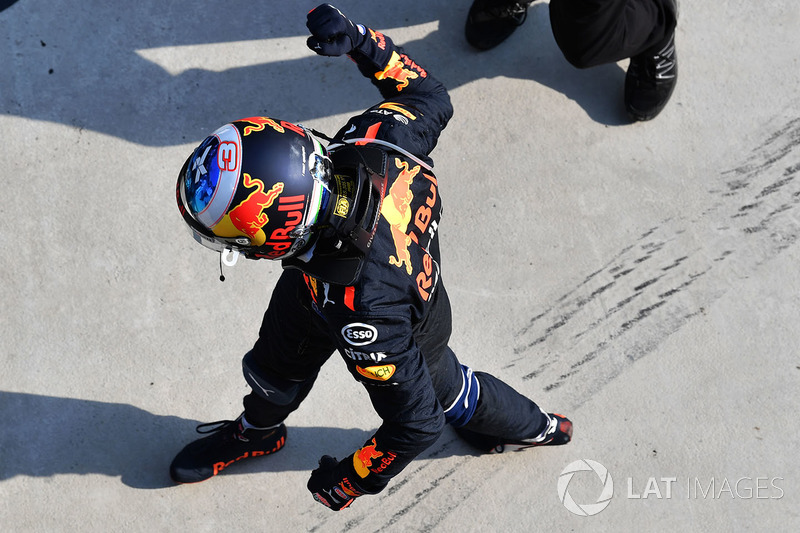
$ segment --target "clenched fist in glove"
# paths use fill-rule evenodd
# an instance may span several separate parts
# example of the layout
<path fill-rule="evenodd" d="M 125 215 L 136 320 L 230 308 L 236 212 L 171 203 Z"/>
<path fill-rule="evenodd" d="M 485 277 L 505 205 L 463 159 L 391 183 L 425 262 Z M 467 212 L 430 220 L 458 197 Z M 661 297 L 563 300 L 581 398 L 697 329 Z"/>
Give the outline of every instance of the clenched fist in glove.
<path fill-rule="evenodd" d="M 333 457 L 326 455 L 320 459 L 318 468 L 312 471 L 307 487 L 316 501 L 336 511 L 340 510 L 350 505 L 356 497 L 363 495 L 365 492 L 353 484 L 351 471 L 344 462 L 340 463 Z"/>
<path fill-rule="evenodd" d="M 366 28 L 362 25 L 356 25 L 335 7 L 329 4 L 322 4 L 308 13 L 307 18 L 307 26 L 311 34 L 307 41 L 308 47 L 319 55 L 330 56 L 340 56 L 349 53 L 363 42 L 366 37 Z"/>

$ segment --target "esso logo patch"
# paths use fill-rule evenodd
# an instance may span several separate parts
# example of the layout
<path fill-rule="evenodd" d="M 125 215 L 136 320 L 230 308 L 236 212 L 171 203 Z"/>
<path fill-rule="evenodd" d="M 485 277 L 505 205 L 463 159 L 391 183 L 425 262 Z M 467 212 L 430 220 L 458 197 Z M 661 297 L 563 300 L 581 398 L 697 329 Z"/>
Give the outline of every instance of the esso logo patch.
<path fill-rule="evenodd" d="M 354 346 L 363 346 L 374 342 L 377 338 L 377 331 L 375 327 L 364 323 L 352 323 L 342 328 L 341 333 L 346 342 Z"/>

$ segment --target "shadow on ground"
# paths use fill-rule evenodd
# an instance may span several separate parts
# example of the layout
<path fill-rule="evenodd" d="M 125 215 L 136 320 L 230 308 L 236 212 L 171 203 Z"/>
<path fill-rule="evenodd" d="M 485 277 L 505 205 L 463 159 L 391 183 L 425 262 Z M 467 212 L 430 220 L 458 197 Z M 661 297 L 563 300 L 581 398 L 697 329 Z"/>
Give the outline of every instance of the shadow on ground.
<path fill-rule="evenodd" d="M 304 46 L 306 7 L 314 7 L 314 1 L 283 6 L 276 13 L 258 9 L 246 23 L 238 17 L 226 17 L 209 25 L 206 17 L 185 17 L 198 8 L 194 2 L 178 0 L 166 6 L 148 0 L 137 6 L 109 4 L 90 7 L 70 1 L 53 9 L 41 10 L 39 0 L 25 0 L 0 13 L 0 34 L 8 32 L 12 67 L 0 73 L 0 112 L 36 120 L 44 120 L 112 135 L 141 145 L 160 146 L 182 144 L 200 139 L 223 123 L 244 116 L 263 114 L 293 121 L 304 121 L 346 113 L 357 113 L 379 100 L 379 95 L 345 58 L 322 58 L 312 55 Z M 447 5 L 431 5 L 429 9 L 415 9 L 418 3 L 407 0 L 387 10 L 381 5 L 340 6 L 357 19 L 377 28 L 394 28 L 432 23 L 438 28 L 423 38 L 403 43 L 407 50 L 452 90 L 479 79 L 504 77 L 534 81 L 562 93 L 585 110 L 590 119 L 609 125 L 627 124 L 620 94 L 625 72 L 615 64 L 579 71 L 567 63 L 555 44 L 550 27 L 547 3 L 533 5 L 526 23 L 509 40 L 493 50 L 479 54 L 464 41 L 463 29 L 468 1 L 459 10 Z M 199 66 L 170 74 L 163 66 L 144 58 L 141 52 L 168 47 L 197 47 L 198 65 L 204 65 L 202 53 L 212 53 L 201 45 L 215 45 L 213 54 L 227 54 L 231 43 L 268 39 L 300 56 L 290 60 L 274 60 L 266 48 L 263 59 L 250 66 L 236 66 L 236 58 L 230 58 L 231 67 L 221 72 Z M 250 4 L 237 1 L 225 5 L 228 13 L 251 13 Z M 487 104 L 504 97 L 487 89 Z M 91 46 L 72 35 L 92 35 Z M 64 26 L 65 16 L 70 19 L 70 28 Z"/>
<path fill-rule="evenodd" d="M 100 474 L 120 478 L 125 485 L 141 489 L 155 489 L 173 486 L 168 474 L 169 464 L 176 453 L 186 444 L 198 436 L 193 429 L 201 422 L 173 416 L 157 415 L 130 405 L 41 395 L 0 391 L 0 419 L 3 423 L 0 433 L 0 481 L 18 476 L 49 477 L 61 474 Z M 287 445 L 279 454 L 226 469 L 224 475 L 305 470 L 310 472 L 326 449 L 355 449 L 368 439 L 372 431 L 326 427 L 299 427 L 289 426 Z M 444 457 L 454 455 L 472 455 L 465 445 L 450 435 L 428 450 L 423 457 Z"/>

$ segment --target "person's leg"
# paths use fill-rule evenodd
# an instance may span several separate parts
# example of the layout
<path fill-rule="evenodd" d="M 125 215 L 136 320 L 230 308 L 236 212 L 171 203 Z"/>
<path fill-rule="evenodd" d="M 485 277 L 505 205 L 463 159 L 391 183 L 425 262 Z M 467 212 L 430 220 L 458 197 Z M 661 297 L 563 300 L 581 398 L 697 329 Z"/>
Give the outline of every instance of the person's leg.
<path fill-rule="evenodd" d="M 447 344 L 451 327 L 450 305 L 443 284 L 440 284 L 429 317 L 421 326 L 417 338 L 427 365 L 438 400 L 445 412 L 446 421 L 457 430 L 463 438 L 482 451 L 502 451 L 503 445 L 521 443 L 526 447 L 547 444 L 566 444 L 571 436 L 571 424 L 557 435 L 553 433 L 561 427 L 551 416 L 541 410 L 535 403 L 492 375 L 484 372 L 473 372 L 467 365 L 462 365 Z"/>
<path fill-rule="evenodd" d="M 242 361 L 244 376 L 253 391 L 243 399 L 245 412 L 235 420 L 227 420 L 198 426 L 198 432 L 208 435 L 189 444 L 178 453 L 170 467 L 170 476 L 178 483 L 198 482 L 210 478 L 237 461 L 276 452 L 284 446 L 287 432 L 282 420 L 298 407 L 310 390 L 321 366 L 334 351 L 333 344 L 320 326 L 319 319 L 310 307 L 300 271 L 286 270 L 278 281 L 263 320 L 258 340 Z"/>
<path fill-rule="evenodd" d="M 631 58 L 626 76 L 624 99 L 628 114 L 635 120 L 648 120 L 654 118 L 664 107 L 672 95 L 677 79 L 677 57 L 674 44 L 674 37 L 678 14 L 676 0 L 551 0 L 550 7 L 551 26 L 556 42 L 567 60 L 577 68 L 586 68 Z"/>
<path fill-rule="evenodd" d="M 661 26 L 661 39 L 642 52 L 631 57 L 626 76 L 624 100 L 628 114 L 633 120 L 642 121 L 649 120 L 658 115 L 670 99 L 676 85 L 678 73 L 677 56 L 675 45 L 675 27 L 677 23 L 678 12 L 676 0 L 661 0 L 668 22 Z"/>
<path fill-rule="evenodd" d="M 660 44 L 674 32 L 677 16 L 670 0 L 551 0 L 549 8 L 552 31 L 556 42 L 567 60 L 576 68 L 586 68 L 618 61 L 638 55 Z"/>
<path fill-rule="evenodd" d="M 461 372 L 450 375 L 450 388 L 452 401 L 448 399 L 443 405 L 447 422 L 454 427 L 461 437 L 482 452 L 501 452 L 509 448 L 520 449 L 534 446 L 567 444 L 572 438 L 572 422 L 560 415 L 546 413 L 535 403 L 499 379 L 485 372 L 474 372 L 466 365 L 459 365 Z M 447 349 L 442 359 L 458 363 L 452 351 Z M 459 391 L 453 395 L 454 389 Z"/>
<path fill-rule="evenodd" d="M 242 364 L 244 376 L 253 391 L 243 399 L 246 420 L 253 425 L 261 427 L 273 425 L 281 422 L 300 405 L 310 391 L 321 367 L 335 350 L 335 345 L 325 330 L 321 318 L 312 310 L 309 294 L 301 273 L 296 270 L 285 270 L 273 291 L 270 304 L 264 316 L 258 339 L 253 348 L 244 358 Z"/>

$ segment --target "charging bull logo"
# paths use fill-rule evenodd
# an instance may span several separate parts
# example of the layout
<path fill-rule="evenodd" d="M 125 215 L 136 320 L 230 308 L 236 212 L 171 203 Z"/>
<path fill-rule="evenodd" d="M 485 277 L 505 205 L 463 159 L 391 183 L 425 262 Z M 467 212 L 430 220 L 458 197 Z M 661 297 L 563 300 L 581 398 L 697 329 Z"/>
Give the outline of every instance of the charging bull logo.
<path fill-rule="evenodd" d="M 268 117 L 251 117 L 239 120 L 239 122 L 247 122 L 251 124 L 250 126 L 245 126 L 243 129 L 243 135 L 246 136 L 250 135 L 251 133 L 263 131 L 268 126 L 279 133 L 285 133 L 286 129 L 288 129 L 297 133 L 302 136 L 305 136 L 305 133 L 301 127 L 286 121 L 281 120 L 279 123 Z"/>
<path fill-rule="evenodd" d="M 243 127 L 243 135 L 247 136 L 254 132 L 263 131 L 267 125 L 279 133 L 284 133 L 284 128 L 271 118 L 265 117 L 250 117 L 241 120 L 241 122 L 248 122 L 253 125 Z"/>
<path fill-rule="evenodd" d="M 392 79 L 397 82 L 396 90 L 399 92 L 409 84 L 409 80 L 417 79 L 421 74 L 424 78 L 428 74 L 411 60 L 411 59 L 404 55 L 402 57 L 396 52 L 392 52 L 390 59 L 386 66 L 382 71 L 375 73 L 375 79 L 380 80 Z"/>
<path fill-rule="evenodd" d="M 414 197 L 410 187 L 414 178 L 420 170 L 419 166 L 409 169 L 408 163 L 395 158 L 395 164 L 401 171 L 398 177 L 389 189 L 389 193 L 384 199 L 381 206 L 381 215 L 389 222 L 397 256 L 389 256 L 390 264 L 400 267 L 405 266 L 406 272 L 410 275 L 413 271 L 410 254 L 408 248 L 411 242 L 411 236 L 407 234 L 408 225 L 412 217 L 410 205 Z"/>
<path fill-rule="evenodd" d="M 353 465 L 356 472 L 361 478 L 366 478 L 370 472 L 369 468 L 373 466 L 373 460 L 377 459 L 383 456 L 383 453 L 377 450 L 375 438 L 371 439 L 372 444 L 367 445 L 354 453 L 353 460 Z"/>
<path fill-rule="evenodd" d="M 250 238 L 252 246 L 262 246 L 266 241 L 266 236 L 262 228 L 269 222 L 269 217 L 263 212 L 271 207 L 276 199 L 284 191 L 284 182 L 278 182 L 268 191 L 264 191 L 264 183 L 244 172 L 243 177 L 243 185 L 248 188 L 256 187 L 254 191 L 249 194 L 246 199 L 241 202 L 227 213 L 214 229 L 215 234 L 224 237 L 235 237 L 243 234 Z"/>

